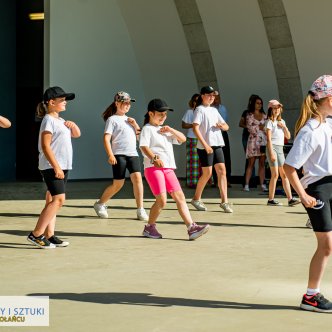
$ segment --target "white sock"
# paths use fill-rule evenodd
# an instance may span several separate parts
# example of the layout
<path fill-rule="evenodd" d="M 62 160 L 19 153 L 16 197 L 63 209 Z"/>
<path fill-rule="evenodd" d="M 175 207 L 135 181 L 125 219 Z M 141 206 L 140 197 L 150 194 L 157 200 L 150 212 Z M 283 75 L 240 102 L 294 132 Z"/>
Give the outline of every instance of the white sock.
<path fill-rule="evenodd" d="M 188 228 L 186 229 L 190 230 L 191 228 L 194 224 L 195 223 L 192 223 L 186 227 Z"/>
<path fill-rule="evenodd" d="M 244 187 L 245 189 L 249 189 L 249 185 L 245 185 Z"/>
<path fill-rule="evenodd" d="M 320 292 L 320 289 L 319 288 L 315 289 L 307 288 L 307 290 L 306 294 L 310 296 L 314 295 Z"/>

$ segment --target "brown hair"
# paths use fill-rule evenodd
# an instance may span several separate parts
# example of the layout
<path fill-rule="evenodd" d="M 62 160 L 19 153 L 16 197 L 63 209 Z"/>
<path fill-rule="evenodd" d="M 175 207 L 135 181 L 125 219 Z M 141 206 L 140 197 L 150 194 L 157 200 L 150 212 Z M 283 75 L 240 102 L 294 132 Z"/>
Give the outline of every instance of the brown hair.
<path fill-rule="evenodd" d="M 191 109 L 195 109 L 197 105 L 197 101 L 199 96 L 201 95 L 197 93 L 195 93 L 191 98 L 188 103 L 188 104 Z"/>
<path fill-rule="evenodd" d="M 271 120 L 272 120 L 273 110 L 273 108 L 271 107 L 269 108 L 268 109 L 267 118 Z M 281 106 L 281 110 L 277 118 L 277 121 L 281 121 L 282 118 L 281 115 L 283 111 L 283 109 Z"/>
<path fill-rule="evenodd" d="M 102 116 L 105 122 L 106 122 L 108 118 L 116 113 L 117 109 L 115 102 L 112 103 L 112 104 L 108 106 L 106 110 L 103 112 Z"/>
<path fill-rule="evenodd" d="M 47 113 L 47 106 L 44 102 L 40 102 L 40 104 L 39 102 L 36 108 L 36 117 L 41 118 L 43 118 Z"/>
<path fill-rule="evenodd" d="M 320 123 L 322 123 L 323 119 L 321 114 L 318 109 L 318 106 L 327 98 L 323 98 L 319 100 L 314 100 L 313 98 L 313 94 L 309 91 L 308 95 L 307 95 L 302 104 L 301 111 L 300 115 L 295 125 L 295 137 L 301 129 L 309 119 L 314 118 L 318 118 Z"/>

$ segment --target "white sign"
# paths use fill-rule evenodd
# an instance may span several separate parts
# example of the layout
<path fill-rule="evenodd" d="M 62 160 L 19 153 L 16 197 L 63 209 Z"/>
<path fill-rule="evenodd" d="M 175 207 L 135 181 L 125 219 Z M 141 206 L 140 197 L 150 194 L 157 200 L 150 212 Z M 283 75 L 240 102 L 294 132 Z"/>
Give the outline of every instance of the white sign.
<path fill-rule="evenodd" d="M 0 327 L 3 326 L 49 326 L 49 296 L 0 296 Z"/>

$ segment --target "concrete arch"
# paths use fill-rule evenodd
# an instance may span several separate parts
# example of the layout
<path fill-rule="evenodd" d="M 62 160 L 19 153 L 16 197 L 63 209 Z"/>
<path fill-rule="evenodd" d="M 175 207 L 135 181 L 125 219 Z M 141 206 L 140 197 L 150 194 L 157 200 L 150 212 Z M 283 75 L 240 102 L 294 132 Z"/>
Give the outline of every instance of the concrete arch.
<path fill-rule="evenodd" d="M 301 81 L 297 61 L 295 50 L 287 16 L 282 0 L 258 0 L 258 2 L 262 15 L 267 36 L 271 50 L 271 54 L 277 81 L 279 96 L 287 110 L 297 110 L 302 100 L 302 96 Z M 290 124 L 294 124 L 297 116 L 297 112 L 289 112 L 287 115 L 287 119 Z"/>
<path fill-rule="evenodd" d="M 188 46 L 198 87 L 199 88 L 206 85 L 212 85 L 215 89 L 219 89 L 214 65 L 209 44 L 202 20 L 197 4 L 195 0 L 174 0 L 180 20 L 182 24 L 185 36 Z"/>

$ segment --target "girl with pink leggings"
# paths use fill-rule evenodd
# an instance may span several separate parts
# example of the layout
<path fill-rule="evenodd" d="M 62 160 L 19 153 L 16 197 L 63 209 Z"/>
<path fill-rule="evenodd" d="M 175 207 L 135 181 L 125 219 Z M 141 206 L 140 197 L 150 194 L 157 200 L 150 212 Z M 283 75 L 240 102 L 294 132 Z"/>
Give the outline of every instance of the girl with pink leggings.
<path fill-rule="evenodd" d="M 189 240 L 194 240 L 206 233 L 209 229 L 209 225 L 205 225 L 199 226 L 193 221 L 189 211 L 183 191 L 174 171 L 176 167 L 173 150 L 173 144 L 180 144 L 186 141 L 186 137 L 180 132 L 168 126 L 162 126 L 167 118 L 167 111 L 174 111 L 162 99 L 152 99 L 148 105 L 148 110 L 145 116 L 144 125 L 141 131 L 139 145 L 144 157 L 144 171 L 145 177 L 156 200 L 151 208 L 148 223 L 144 228 L 143 232 L 143 236 L 155 239 L 159 239 L 163 237 L 157 230 L 156 225 L 156 221 L 167 201 L 167 191 L 176 202 L 179 213 L 188 229 Z"/>

